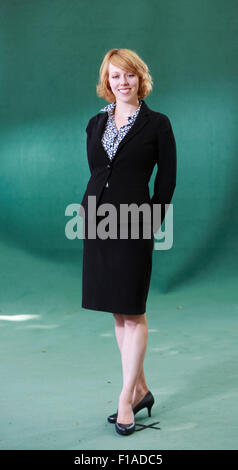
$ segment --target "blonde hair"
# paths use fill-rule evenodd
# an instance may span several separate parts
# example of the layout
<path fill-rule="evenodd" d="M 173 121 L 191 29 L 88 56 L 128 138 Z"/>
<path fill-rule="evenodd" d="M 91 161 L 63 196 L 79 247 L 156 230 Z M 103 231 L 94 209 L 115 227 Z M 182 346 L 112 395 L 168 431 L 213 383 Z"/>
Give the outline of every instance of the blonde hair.
<path fill-rule="evenodd" d="M 139 76 L 138 99 L 143 99 L 152 91 L 153 81 L 148 68 L 145 62 L 140 58 L 136 52 L 129 49 L 117 49 L 115 48 L 108 51 L 105 55 L 100 67 L 99 74 L 99 81 L 96 87 L 96 91 L 98 96 L 103 98 L 107 101 L 111 102 L 115 102 L 115 95 L 112 93 L 108 78 L 109 76 L 109 62 L 115 66 L 117 66 L 123 70 L 134 73 Z"/>

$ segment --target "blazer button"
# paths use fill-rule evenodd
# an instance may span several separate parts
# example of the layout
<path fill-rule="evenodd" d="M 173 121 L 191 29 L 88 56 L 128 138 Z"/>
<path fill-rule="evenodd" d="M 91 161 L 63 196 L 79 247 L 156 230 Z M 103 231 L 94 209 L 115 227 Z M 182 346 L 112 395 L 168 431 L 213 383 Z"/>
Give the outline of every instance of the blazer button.
<path fill-rule="evenodd" d="M 111 168 L 111 164 L 109 164 L 108 163 L 107 168 Z"/>

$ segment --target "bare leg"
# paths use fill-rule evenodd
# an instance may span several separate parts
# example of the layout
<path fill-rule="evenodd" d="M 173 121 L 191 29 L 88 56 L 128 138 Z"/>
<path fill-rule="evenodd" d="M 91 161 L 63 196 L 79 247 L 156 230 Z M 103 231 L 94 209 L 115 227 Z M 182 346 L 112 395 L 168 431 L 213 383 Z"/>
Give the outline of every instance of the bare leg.
<path fill-rule="evenodd" d="M 143 367 L 143 363 L 147 345 L 148 335 L 148 328 L 146 316 L 145 315 L 124 315 L 124 334 L 122 340 L 122 326 L 118 329 L 117 336 L 121 349 L 121 355 L 123 374 L 123 386 L 119 400 L 117 421 L 126 424 L 133 422 L 134 417 L 132 409 L 133 407 L 133 397 L 135 397 L 135 388 L 139 377 L 142 378 L 142 383 L 145 382 Z"/>
<path fill-rule="evenodd" d="M 141 370 L 140 371 L 134 388 L 132 402 L 132 407 L 135 407 L 141 400 L 149 390 L 148 386 L 147 385 L 144 370 L 144 361 L 143 361 Z M 115 334 L 120 352 L 122 353 L 122 348 L 125 330 L 125 326 L 124 315 L 120 314 L 114 314 L 115 322 Z"/>

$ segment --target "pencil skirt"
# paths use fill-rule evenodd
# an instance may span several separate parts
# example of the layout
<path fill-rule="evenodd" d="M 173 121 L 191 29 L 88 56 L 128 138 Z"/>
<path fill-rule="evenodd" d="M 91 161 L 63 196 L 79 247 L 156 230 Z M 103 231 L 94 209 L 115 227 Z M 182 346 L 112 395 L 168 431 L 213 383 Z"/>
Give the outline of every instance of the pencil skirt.
<path fill-rule="evenodd" d="M 129 222 L 128 233 L 128 238 L 120 238 L 120 223 L 117 227 L 117 238 L 110 238 L 102 239 L 96 234 L 96 239 L 90 239 L 87 234 L 86 224 L 85 227 L 85 235 L 83 239 L 82 285 L 82 301 L 81 306 L 87 309 L 127 315 L 137 315 L 146 313 L 146 305 L 150 284 L 152 269 L 152 262 L 154 242 L 154 238 L 152 228 L 150 231 L 150 238 L 143 238 L 143 228 L 141 222 L 139 225 L 139 239 L 132 238 L 131 233 L 131 225 Z M 101 216 L 97 216 L 96 227 L 102 218 Z"/>

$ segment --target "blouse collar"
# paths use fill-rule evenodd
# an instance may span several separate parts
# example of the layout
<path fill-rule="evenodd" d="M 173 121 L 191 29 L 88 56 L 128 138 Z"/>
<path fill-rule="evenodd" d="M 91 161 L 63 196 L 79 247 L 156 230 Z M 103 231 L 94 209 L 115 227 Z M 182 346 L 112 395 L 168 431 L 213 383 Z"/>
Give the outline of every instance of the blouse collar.
<path fill-rule="evenodd" d="M 100 111 L 104 112 L 108 112 L 109 117 L 112 117 L 114 113 L 114 109 L 116 105 L 114 102 L 107 105 L 103 108 L 100 109 Z M 142 104 L 142 100 L 139 100 L 140 104 L 140 105 L 137 109 L 132 115 L 128 116 L 128 120 L 129 122 L 133 120 L 136 117 L 140 110 Z"/>

